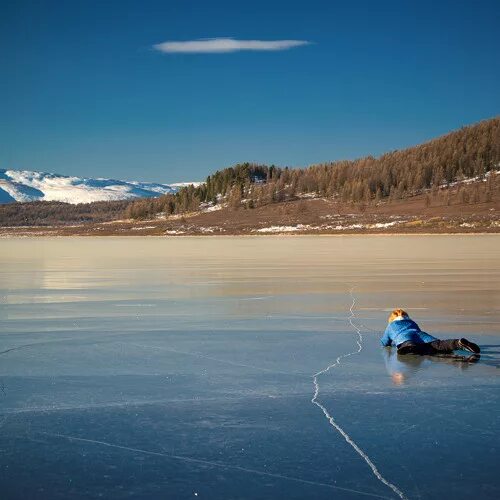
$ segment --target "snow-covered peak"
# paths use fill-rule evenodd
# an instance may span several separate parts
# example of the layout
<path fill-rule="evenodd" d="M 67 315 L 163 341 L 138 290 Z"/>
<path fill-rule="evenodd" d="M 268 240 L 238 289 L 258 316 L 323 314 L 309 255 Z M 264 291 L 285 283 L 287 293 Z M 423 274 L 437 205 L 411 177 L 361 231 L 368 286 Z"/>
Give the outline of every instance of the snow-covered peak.
<path fill-rule="evenodd" d="M 42 172 L 9 170 L 0 169 L 0 203 L 36 201 L 40 200 L 49 201 L 59 201 L 73 204 L 128 199 L 140 197 L 155 197 L 168 193 L 174 193 L 182 187 L 192 183 L 188 183 L 165 184 L 97 178 L 83 178 Z M 198 186 L 201 183 L 193 183 Z"/>

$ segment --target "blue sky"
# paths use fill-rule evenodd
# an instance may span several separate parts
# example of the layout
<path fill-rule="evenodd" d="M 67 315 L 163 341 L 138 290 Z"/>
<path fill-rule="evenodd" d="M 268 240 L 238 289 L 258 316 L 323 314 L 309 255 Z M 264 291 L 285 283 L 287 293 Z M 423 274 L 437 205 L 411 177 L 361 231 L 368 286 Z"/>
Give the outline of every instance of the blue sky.
<path fill-rule="evenodd" d="M 307 1 L 111 1 L 15 1 L 2 2 L 0 25 L 0 168 L 43 170 L 65 174 L 169 182 L 204 179 L 210 172 L 244 161 L 293 166 L 374 154 L 415 144 L 470 123 L 500 114 L 500 40 L 498 33 L 500 2 L 494 1 Z M 296 40 L 311 42 L 284 50 L 247 50 L 219 53 L 162 52 L 153 47 L 158 44 L 220 37 L 262 41 Z"/>

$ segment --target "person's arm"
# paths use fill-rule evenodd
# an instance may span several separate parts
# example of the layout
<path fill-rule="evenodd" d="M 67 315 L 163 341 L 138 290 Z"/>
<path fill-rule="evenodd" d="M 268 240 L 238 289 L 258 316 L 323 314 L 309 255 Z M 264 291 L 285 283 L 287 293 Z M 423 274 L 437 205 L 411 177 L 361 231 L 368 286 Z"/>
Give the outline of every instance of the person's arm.
<path fill-rule="evenodd" d="M 389 324 L 386 328 L 386 329 L 383 336 L 380 340 L 382 345 L 385 347 L 391 346 L 392 345 L 392 341 L 389 333 L 390 329 L 390 325 Z"/>

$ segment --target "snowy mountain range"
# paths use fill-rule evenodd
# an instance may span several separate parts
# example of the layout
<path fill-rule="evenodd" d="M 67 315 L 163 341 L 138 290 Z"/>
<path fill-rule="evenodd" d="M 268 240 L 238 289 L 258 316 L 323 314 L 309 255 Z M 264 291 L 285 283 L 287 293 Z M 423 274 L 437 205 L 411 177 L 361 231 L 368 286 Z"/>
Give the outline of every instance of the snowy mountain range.
<path fill-rule="evenodd" d="M 199 182 L 192 182 L 167 184 L 127 181 L 99 178 L 84 178 L 41 172 L 18 170 L 10 170 L 0 169 L 0 203 L 39 201 L 59 201 L 73 204 L 128 199 L 140 197 L 156 197 L 168 193 L 174 193 L 180 188 L 190 184 L 199 185 Z"/>

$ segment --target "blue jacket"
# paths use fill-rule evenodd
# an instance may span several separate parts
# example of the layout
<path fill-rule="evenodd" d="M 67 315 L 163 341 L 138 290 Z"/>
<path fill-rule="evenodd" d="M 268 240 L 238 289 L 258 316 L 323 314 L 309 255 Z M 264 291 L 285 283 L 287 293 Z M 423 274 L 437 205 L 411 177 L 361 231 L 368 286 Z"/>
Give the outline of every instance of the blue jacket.
<path fill-rule="evenodd" d="M 407 319 L 396 320 L 389 323 L 381 340 L 382 346 L 389 346 L 393 345 L 397 346 L 407 341 L 410 341 L 416 344 L 428 343 L 438 339 L 420 330 L 419 327 L 413 320 Z"/>

